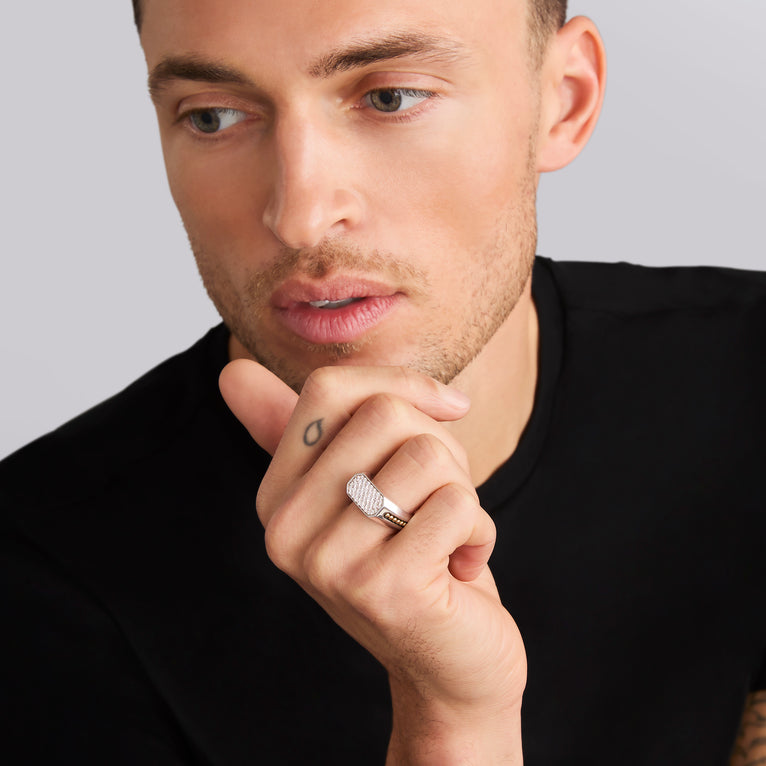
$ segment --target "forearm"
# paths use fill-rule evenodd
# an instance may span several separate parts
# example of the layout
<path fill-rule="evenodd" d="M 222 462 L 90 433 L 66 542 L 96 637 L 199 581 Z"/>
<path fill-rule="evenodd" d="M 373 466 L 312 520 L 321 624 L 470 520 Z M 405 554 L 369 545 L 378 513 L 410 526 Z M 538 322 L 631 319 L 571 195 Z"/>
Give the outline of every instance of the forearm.
<path fill-rule="evenodd" d="M 749 766 L 766 763 L 766 691 L 759 691 L 748 696 L 738 736 L 730 762 L 730 766 Z"/>

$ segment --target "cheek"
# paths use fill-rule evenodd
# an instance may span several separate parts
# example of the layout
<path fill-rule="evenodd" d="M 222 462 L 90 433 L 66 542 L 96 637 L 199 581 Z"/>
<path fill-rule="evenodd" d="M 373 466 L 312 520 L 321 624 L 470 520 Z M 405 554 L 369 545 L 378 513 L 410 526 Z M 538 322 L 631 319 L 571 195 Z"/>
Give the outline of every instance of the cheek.
<path fill-rule="evenodd" d="M 428 140 L 414 144 L 407 154 L 406 170 L 380 187 L 380 193 L 386 194 L 389 202 L 389 220 L 408 221 L 408 229 L 428 236 L 449 248 L 479 246 L 483 237 L 493 237 L 497 222 L 513 212 L 520 205 L 527 201 L 530 173 L 530 129 L 525 125 L 509 123 L 487 120 L 480 125 L 469 122 L 444 132 L 435 132 Z"/>
<path fill-rule="evenodd" d="M 236 248 L 240 241 L 251 241 L 257 234 L 262 208 L 262 201 L 258 192 L 258 184 L 253 182 L 262 174 L 256 166 L 253 153 L 237 152 L 207 149 L 202 153 L 184 151 L 180 148 L 168 147 L 165 154 L 167 171 L 171 193 L 189 235 L 206 248 L 217 249 L 223 244 L 228 248 Z"/>

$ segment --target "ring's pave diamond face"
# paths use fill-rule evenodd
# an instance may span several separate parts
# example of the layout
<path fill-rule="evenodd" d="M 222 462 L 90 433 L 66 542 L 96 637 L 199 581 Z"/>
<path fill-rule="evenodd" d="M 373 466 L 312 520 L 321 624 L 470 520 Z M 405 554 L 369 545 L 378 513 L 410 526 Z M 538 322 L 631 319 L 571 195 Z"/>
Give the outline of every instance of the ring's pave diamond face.
<path fill-rule="evenodd" d="M 351 477 L 346 486 L 346 491 L 348 496 L 359 508 L 363 512 L 369 516 L 374 516 L 378 514 L 383 507 L 384 501 L 384 496 L 374 485 L 370 479 L 365 475 L 360 473 Z"/>
<path fill-rule="evenodd" d="M 350 500 L 368 517 L 398 531 L 407 525 L 410 514 L 406 514 L 392 501 L 384 496 L 368 477 L 361 472 L 351 477 L 346 486 L 346 491 Z"/>

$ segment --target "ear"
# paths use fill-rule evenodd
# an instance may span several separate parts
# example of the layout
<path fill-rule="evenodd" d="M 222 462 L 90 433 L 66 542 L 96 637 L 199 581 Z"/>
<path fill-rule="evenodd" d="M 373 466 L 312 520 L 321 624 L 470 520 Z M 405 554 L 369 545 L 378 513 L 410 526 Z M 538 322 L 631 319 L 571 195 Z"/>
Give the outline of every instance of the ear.
<path fill-rule="evenodd" d="M 601 110 L 606 84 L 606 57 L 603 42 L 594 23 L 585 17 L 575 17 L 559 30 L 548 46 L 541 70 L 541 117 L 537 156 L 537 171 L 541 173 L 559 169 L 570 163 L 580 152 L 592 134 Z"/>

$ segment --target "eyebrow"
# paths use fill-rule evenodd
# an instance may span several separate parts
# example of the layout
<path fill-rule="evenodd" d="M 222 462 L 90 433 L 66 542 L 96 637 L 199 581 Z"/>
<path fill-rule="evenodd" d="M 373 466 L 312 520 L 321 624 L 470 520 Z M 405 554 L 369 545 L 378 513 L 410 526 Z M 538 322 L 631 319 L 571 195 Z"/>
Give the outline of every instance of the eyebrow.
<path fill-rule="evenodd" d="M 194 56 L 172 56 L 164 59 L 153 69 L 149 76 L 148 81 L 149 92 L 153 100 L 157 99 L 165 87 L 175 80 L 185 80 L 225 84 L 232 84 L 255 87 L 254 83 L 238 69 L 213 61 Z"/>
<path fill-rule="evenodd" d="M 327 78 L 336 73 L 366 66 L 374 63 L 406 57 L 413 57 L 435 63 L 454 63 L 467 55 L 462 45 L 453 40 L 420 33 L 391 33 L 384 37 L 368 41 L 353 42 L 345 47 L 334 50 L 322 56 L 309 67 L 309 74 L 314 77 Z"/>
<path fill-rule="evenodd" d="M 390 34 L 373 40 L 353 42 L 344 47 L 333 50 L 315 60 L 308 68 L 309 75 L 316 78 L 328 78 L 337 73 L 367 66 L 376 63 L 406 57 L 412 57 L 433 63 L 453 64 L 467 56 L 465 48 L 454 40 L 418 33 L 403 32 Z M 224 84 L 231 84 L 256 88 L 256 84 L 240 70 L 219 62 L 191 55 L 187 56 L 171 56 L 164 59 L 153 69 L 148 78 L 149 93 L 154 101 L 173 80 L 184 80 Z"/>

